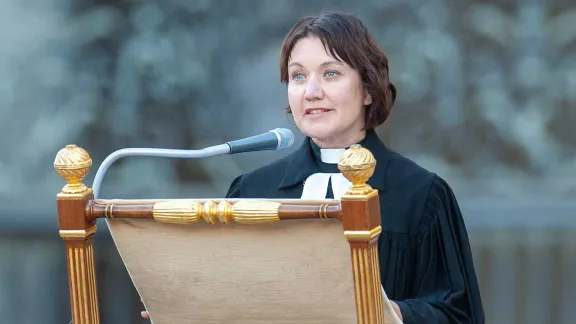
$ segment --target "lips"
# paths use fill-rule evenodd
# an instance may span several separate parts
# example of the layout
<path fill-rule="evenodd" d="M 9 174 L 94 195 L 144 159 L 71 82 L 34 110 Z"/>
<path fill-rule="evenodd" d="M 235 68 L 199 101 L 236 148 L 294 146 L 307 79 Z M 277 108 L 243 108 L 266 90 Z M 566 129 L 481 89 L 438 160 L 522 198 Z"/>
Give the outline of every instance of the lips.
<path fill-rule="evenodd" d="M 331 111 L 334 109 L 322 108 L 317 107 L 313 108 L 309 108 L 305 110 L 305 115 L 311 115 L 309 116 L 320 115 Z"/>

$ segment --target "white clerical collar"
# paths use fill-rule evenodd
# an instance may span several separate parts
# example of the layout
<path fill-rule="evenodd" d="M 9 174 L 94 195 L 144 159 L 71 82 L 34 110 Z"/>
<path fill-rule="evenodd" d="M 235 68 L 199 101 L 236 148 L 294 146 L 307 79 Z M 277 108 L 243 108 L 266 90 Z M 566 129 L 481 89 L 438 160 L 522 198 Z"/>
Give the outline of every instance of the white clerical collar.
<path fill-rule="evenodd" d="M 346 192 L 350 186 L 350 182 L 340 173 L 316 173 L 309 176 L 305 181 L 301 199 L 325 199 L 329 183 L 332 183 L 332 190 L 334 199 L 340 199 Z M 320 149 L 321 162 L 331 164 L 337 164 L 344 153 L 345 153 L 346 149 Z"/>
<path fill-rule="evenodd" d="M 342 148 L 344 149 L 320 149 L 321 157 L 321 161 L 325 163 L 333 164 L 337 164 L 342 156 L 346 150 L 346 149 Z"/>

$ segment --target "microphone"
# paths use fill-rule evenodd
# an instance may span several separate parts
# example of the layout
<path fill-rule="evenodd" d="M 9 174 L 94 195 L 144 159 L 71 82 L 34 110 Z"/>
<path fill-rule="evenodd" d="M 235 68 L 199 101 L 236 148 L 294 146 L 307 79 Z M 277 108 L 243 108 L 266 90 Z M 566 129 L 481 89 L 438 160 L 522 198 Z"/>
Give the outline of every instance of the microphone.
<path fill-rule="evenodd" d="M 277 128 L 266 133 L 225 143 L 230 147 L 230 154 L 267 150 L 283 150 L 293 145 L 294 141 L 294 135 L 289 129 Z"/>
<path fill-rule="evenodd" d="M 109 155 L 102 163 L 96 173 L 92 186 L 94 198 L 97 199 L 102 181 L 107 170 L 116 160 L 129 156 L 157 157 L 172 158 L 202 158 L 211 157 L 228 154 L 234 154 L 248 152 L 268 150 L 283 150 L 292 146 L 294 142 L 294 134 L 289 129 L 281 128 L 276 128 L 266 133 L 213 146 L 198 150 L 165 149 L 155 148 L 127 148 L 118 150 Z"/>

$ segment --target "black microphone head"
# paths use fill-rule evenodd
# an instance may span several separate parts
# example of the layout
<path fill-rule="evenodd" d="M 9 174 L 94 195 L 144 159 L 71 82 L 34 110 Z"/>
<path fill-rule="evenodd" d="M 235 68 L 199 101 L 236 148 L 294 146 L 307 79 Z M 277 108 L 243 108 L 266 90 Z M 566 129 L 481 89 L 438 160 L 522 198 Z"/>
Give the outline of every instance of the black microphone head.
<path fill-rule="evenodd" d="M 284 128 L 277 128 L 269 131 L 273 133 L 277 136 L 278 140 L 278 144 L 276 150 L 282 150 L 286 149 L 290 147 L 294 144 L 294 135 L 292 131 L 288 129 Z"/>

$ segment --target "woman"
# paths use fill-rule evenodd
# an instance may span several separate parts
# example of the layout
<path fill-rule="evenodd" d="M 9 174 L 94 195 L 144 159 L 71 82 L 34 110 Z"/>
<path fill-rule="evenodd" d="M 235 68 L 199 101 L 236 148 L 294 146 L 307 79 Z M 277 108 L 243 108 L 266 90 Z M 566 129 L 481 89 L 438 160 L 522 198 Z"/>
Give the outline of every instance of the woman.
<path fill-rule="evenodd" d="M 340 198 L 348 186 L 337 168 L 338 159 L 347 147 L 358 142 L 373 153 L 377 162 L 376 170 L 368 183 L 379 191 L 382 223 L 382 233 L 378 242 L 382 285 L 397 314 L 406 324 L 419 323 L 484 323 L 483 310 L 467 234 L 458 205 L 451 189 L 444 180 L 388 148 L 380 140 L 373 129 L 387 120 L 396 96 L 396 89 L 389 80 L 387 59 L 360 20 L 350 15 L 335 12 L 302 19 L 290 31 L 283 42 L 280 63 L 281 81 L 287 84 L 289 112 L 306 138 L 298 150 L 284 158 L 249 173 L 240 176 L 233 181 L 227 194 L 228 198 Z"/>

